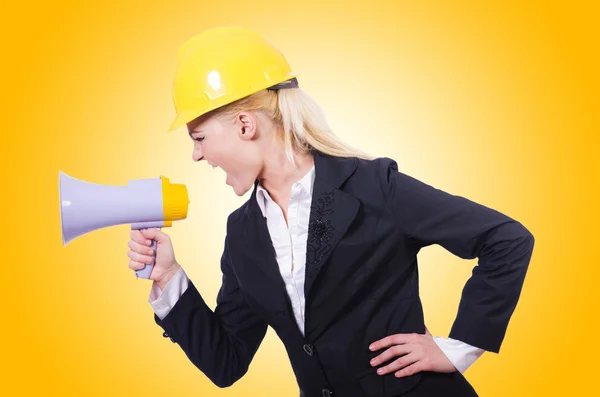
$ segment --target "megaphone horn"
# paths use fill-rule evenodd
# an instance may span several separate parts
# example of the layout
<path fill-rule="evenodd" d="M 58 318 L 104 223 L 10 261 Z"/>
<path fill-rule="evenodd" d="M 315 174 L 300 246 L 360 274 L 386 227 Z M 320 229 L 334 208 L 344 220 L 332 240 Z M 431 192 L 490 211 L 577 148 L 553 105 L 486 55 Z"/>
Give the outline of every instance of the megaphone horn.
<path fill-rule="evenodd" d="M 187 215 L 189 200 L 186 186 L 182 184 L 171 184 L 168 178 L 164 177 L 149 179 L 130 180 L 127 186 L 114 186 L 97 184 L 79 180 L 59 171 L 59 191 L 61 227 L 63 246 L 67 244 L 78 237 L 89 232 L 106 227 L 123 224 L 131 224 L 131 228 L 138 230 L 152 228 L 172 227 L 172 221 L 185 219 Z M 149 279 L 154 263 L 153 259 L 152 264 L 146 265 L 144 269 L 135 272 L 138 277 Z M 152 241 L 152 248 L 156 253 L 156 241 Z"/>

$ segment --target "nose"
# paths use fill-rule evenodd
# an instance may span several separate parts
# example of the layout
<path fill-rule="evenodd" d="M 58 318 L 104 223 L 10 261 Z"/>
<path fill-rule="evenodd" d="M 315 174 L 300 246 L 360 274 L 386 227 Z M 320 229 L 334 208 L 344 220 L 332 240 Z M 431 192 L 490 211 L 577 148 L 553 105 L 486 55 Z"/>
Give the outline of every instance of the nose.
<path fill-rule="evenodd" d="M 200 145 L 195 145 L 192 155 L 192 159 L 196 162 L 201 160 L 203 157 L 202 151 L 201 150 Z"/>

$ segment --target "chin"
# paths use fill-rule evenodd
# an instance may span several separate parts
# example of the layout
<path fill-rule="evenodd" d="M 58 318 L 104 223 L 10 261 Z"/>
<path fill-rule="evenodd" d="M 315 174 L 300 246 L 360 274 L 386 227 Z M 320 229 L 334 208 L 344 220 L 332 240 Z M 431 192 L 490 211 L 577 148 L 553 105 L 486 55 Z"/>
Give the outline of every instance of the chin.
<path fill-rule="evenodd" d="M 232 187 L 235 193 L 238 197 L 242 197 L 243 196 L 249 191 L 252 186 L 253 188 L 253 184 L 252 184 L 249 186 L 242 186 L 236 181 L 235 181 L 232 183 Z"/>

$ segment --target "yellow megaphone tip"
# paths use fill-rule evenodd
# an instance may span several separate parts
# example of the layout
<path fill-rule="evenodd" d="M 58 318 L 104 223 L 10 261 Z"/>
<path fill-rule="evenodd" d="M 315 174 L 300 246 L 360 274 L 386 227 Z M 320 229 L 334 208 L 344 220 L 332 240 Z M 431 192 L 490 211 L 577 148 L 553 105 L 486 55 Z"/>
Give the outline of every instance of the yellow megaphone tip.
<path fill-rule="evenodd" d="M 161 176 L 162 183 L 163 205 L 165 225 L 175 220 L 181 220 L 187 218 L 189 199 L 187 189 L 184 184 L 171 184 L 168 178 Z"/>

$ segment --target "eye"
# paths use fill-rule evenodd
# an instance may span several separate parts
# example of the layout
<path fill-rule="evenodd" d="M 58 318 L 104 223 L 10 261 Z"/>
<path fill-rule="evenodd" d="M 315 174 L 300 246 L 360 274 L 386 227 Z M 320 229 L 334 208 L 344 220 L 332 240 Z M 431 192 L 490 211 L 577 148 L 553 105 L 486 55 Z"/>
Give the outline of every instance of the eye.
<path fill-rule="evenodd" d="M 204 140 L 204 137 L 199 137 L 197 138 L 193 138 L 194 141 L 196 141 L 200 142 Z"/>

